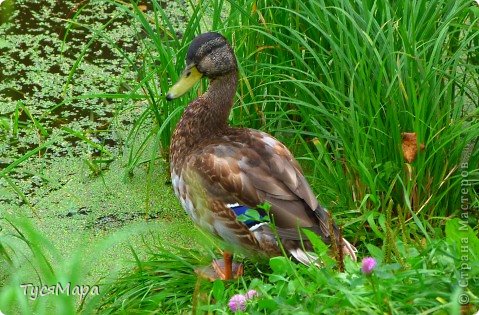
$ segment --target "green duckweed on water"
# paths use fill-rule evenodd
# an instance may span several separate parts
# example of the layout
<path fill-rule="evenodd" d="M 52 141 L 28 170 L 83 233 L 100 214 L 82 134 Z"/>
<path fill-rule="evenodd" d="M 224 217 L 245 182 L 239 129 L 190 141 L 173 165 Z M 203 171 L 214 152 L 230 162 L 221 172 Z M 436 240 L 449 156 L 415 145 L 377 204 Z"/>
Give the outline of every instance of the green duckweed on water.
<path fill-rule="evenodd" d="M 188 245 L 192 225 L 175 199 L 169 182 L 167 165 L 161 159 L 147 173 L 147 165 L 136 168 L 130 176 L 125 175 L 123 149 L 128 146 L 127 133 L 138 114 L 146 104 L 136 103 L 137 110 L 124 110 L 128 104 L 120 100 L 81 96 L 118 92 L 118 86 L 136 79 L 132 69 L 112 46 L 112 42 L 122 47 L 132 60 L 137 58 L 139 51 L 135 39 L 136 33 L 127 16 L 112 5 L 101 2 L 85 7 L 71 1 L 6 1 L 0 8 L 0 134 L 0 171 L 47 142 L 51 143 L 26 159 L 0 179 L 0 215 L 27 216 L 36 230 L 51 242 L 62 261 L 52 260 L 54 268 L 68 268 L 68 261 L 74 255 L 91 260 L 88 283 L 93 283 L 113 270 L 126 266 L 126 261 L 134 259 L 128 246 L 138 250 L 141 256 L 145 235 L 160 239 L 164 238 L 178 245 Z M 6 221 L 2 220 L 2 235 L 18 246 L 9 253 L 18 258 L 17 265 L 24 269 L 23 281 L 35 283 L 38 279 L 28 263 L 32 258 L 26 246 L 12 236 L 15 232 Z M 77 64 L 84 46 L 92 37 L 92 29 L 100 28 L 111 16 L 116 16 L 107 31 L 107 35 L 95 43 Z M 116 233 L 125 234 L 115 246 L 108 247 L 97 256 L 91 256 L 94 246 Z M 2 283 L 9 275 L 1 274 Z M 74 16 L 81 7 L 82 15 Z M 73 24 L 66 23 L 76 17 Z"/>

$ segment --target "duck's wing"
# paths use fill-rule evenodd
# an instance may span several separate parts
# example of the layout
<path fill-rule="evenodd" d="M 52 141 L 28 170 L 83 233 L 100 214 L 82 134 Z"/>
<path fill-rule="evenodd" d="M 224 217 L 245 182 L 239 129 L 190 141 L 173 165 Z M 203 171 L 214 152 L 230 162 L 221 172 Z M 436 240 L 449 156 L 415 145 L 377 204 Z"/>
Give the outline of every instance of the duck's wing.
<path fill-rule="evenodd" d="M 206 188 L 209 198 L 226 203 L 236 203 L 253 207 L 266 202 L 271 205 L 270 213 L 280 237 L 287 240 L 300 240 L 305 238 L 300 233 L 300 228 L 307 228 L 316 232 L 325 242 L 330 243 L 329 214 L 321 207 L 304 176 L 299 165 L 290 152 L 283 144 L 266 133 L 249 129 L 233 129 L 231 133 L 206 145 L 198 152 L 189 158 L 188 163 L 202 179 L 202 185 Z M 339 235 L 335 226 L 335 234 Z"/>

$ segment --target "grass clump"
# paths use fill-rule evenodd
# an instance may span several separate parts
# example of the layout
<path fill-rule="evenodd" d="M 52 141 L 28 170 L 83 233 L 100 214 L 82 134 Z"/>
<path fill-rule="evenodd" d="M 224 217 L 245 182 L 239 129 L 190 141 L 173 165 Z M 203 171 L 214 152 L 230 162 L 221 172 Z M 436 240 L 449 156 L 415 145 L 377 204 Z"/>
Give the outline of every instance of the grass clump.
<path fill-rule="evenodd" d="M 252 94 L 245 93 L 242 99 L 246 107 L 258 108 L 265 117 L 255 117 L 254 111 L 250 117 L 260 128 L 263 118 L 268 129 L 283 137 L 306 164 L 312 167 L 312 179 L 322 193 L 320 199 L 330 204 L 332 208 L 360 209 L 363 224 L 372 213 L 385 214 L 389 201 L 393 202 L 393 213 L 409 217 L 414 213 L 425 222 L 434 217 L 444 217 L 458 212 L 461 194 L 459 171 L 467 172 L 472 179 L 477 177 L 478 153 L 477 94 L 477 21 L 472 13 L 474 9 L 470 2 L 444 1 L 440 2 L 420 1 L 412 3 L 366 1 L 345 3 L 338 1 L 288 2 L 280 5 L 273 2 L 258 2 L 258 12 L 266 22 L 237 32 L 254 33 L 240 38 L 240 47 L 262 47 L 242 62 L 247 84 L 252 87 Z M 402 150 L 402 135 L 406 132 L 416 133 L 418 152 L 415 161 L 405 162 Z M 469 196 L 473 201 L 477 196 L 472 189 Z"/>
<path fill-rule="evenodd" d="M 161 310 L 165 313 L 179 313 L 183 310 L 189 308 L 197 279 L 193 271 L 196 266 L 206 263 L 204 254 L 197 250 L 183 249 L 152 248 L 146 261 L 137 260 L 136 269 L 132 272 L 127 273 L 118 280 L 111 284 L 105 299 L 100 306 L 100 313 L 107 314 L 116 314 L 120 312 L 131 314 L 139 314 L 151 311 Z"/>
<path fill-rule="evenodd" d="M 255 290 L 257 294 L 247 302 L 243 311 L 247 314 L 376 314 L 382 313 L 399 314 L 450 314 L 469 313 L 479 301 L 477 287 L 462 291 L 459 284 L 461 280 L 460 262 L 454 236 L 450 235 L 446 240 L 436 240 L 430 243 L 421 251 L 398 240 L 397 245 L 403 258 L 402 264 L 395 262 L 388 263 L 384 261 L 384 255 L 376 256 L 377 264 L 369 274 L 361 271 L 360 264 L 346 259 L 344 273 L 338 273 L 333 264 L 326 264 L 322 268 L 297 264 L 285 257 L 275 257 L 270 260 L 268 265 L 248 263 L 245 275 L 242 279 L 229 282 L 218 281 L 211 283 L 197 278 L 193 271 L 200 264 L 205 264 L 205 252 L 187 249 L 156 248 L 147 262 L 137 262 L 137 268 L 121 277 L 117 282 L 112 284 L 103 305 L 104 313 L 140 313 L 161 311 L 162 314 L 172 314 L 189 313 L 198 314 L 207 313 L 228 314 L 232 313 L 229 303 L 233 295 Z M 479 266 L 478 256 L 471 257 L 470 265 L 473 269 Z M 478 245 L 479 241 L 475 236 L 471 241 Z M 460 305 L 467 298 L 471 304 Z M 449 228 L 454 229 L 457 222 L 450 224 Z"/>

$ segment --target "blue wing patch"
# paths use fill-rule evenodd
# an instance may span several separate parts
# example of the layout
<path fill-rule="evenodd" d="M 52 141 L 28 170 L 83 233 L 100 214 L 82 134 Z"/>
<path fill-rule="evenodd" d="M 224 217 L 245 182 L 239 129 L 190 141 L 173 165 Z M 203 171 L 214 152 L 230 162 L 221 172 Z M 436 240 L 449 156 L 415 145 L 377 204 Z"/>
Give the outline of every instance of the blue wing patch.
<path fill-rule="evenodd" d="M 227 206 L 235 213 L 236 217 L 240 217 L 241 215 L 241 221 L 249 228 L 250 228 L 255 225 L 260 223 L 265 222 L 264 218 L 267 217 L 267 213 L 264 210 L 260 209 L 253 209 L 247 206 L 241 205 L 237 204 L 228 204 Z M 248 215 L 247 212 L 249 210 L 253 210 L 257 211 L 260 216 L 260 220 L 258 220 Z"/>

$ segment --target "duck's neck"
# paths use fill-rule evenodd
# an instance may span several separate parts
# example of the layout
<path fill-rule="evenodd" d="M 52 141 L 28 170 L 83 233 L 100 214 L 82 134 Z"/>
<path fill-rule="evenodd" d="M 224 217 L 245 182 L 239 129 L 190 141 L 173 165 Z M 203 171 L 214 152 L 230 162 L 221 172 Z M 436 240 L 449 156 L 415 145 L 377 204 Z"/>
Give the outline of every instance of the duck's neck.
<path fill-rule="evenodd" d="M 230 73 L 211 80 L 207 91 L 197 99 L 189 104 L 185 110 L 177 126 L 172 139 L 171 148 L 172 161 L 179 159 L 186 154 L 185 150 L 190 150 L 197 145 L 204 139 L 208 139 L 219 134 L 223 131 L 228 128 L 228 118 L 233 102 L 238 80 L 236 70 Z"/>
<path fill-rule="evenodd" d="M 209 88 L 202 96 L 203 100 L 203 106 L 199 104 L 199 111 L 197 115 L 203 117 L 205 130 L 214 131 L 227 127 L 228 118 L 233 104 L 237 86 L 237 72 L 235 71 L 220 77 L 218 77 L 210 81 Z M 195 119 L 202 120 L 198 117 L 195 117 Z"/>

